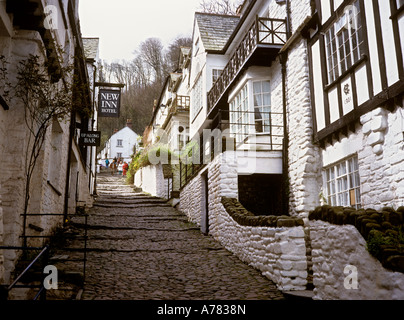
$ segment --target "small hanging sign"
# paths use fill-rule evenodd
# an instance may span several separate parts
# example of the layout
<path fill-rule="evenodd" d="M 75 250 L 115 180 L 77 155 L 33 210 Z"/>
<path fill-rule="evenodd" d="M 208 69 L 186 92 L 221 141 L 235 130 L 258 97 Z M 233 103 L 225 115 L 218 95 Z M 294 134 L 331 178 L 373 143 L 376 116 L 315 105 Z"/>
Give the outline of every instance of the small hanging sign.
<path fill-rule="evenodd" d="M 80 145 L 85 146 L 96 146 L 96 147 L 100 146 L 101 136 L 101 132 L 99 131 L 93 131 L 83 132 L 84 131 L 80 132 L 80 142 L 79 140 Z"/>
<path fill-rule="evenodd" d="M 101 117 L 115 117 L 119 118 L 120 112 L 120 108 L 121 92 L 120 90 L 104 89 L 100 89 L 99 92 L 99 101 L 98 116 Z"/>

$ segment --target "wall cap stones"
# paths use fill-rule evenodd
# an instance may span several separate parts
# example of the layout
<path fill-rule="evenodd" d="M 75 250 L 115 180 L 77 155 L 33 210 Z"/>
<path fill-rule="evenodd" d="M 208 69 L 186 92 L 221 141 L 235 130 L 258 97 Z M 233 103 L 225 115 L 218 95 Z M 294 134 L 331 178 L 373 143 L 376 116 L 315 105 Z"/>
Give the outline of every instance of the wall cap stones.
<path fill-rule="evenodd" d="M 336 225 L 353 225 L 367 242 L 367 248 L 370 253 L 382 263 L 385 268 L 404 273 L 404 207 L 401 207 L 396 210 L 390 207 L 385 207 L 378 211 L 372 208 L 364 209 L 356 209 L 348 207 L 333 207 L 326 205 L 317 208 L 309 213 L 309 220 L 321 220 Z"/>
<path fill-rule="evenodd" d="M 246 226 L 274 227 L 282 228 L 280 227 L 290 228 L 298 226 L 303 226 L 304 222 L 302 218 L 293 217 L 284 215 L 280 216 L 257 216 L 247 210 L 237 199 L 233 198 L 222 197 L 221 202 L 228 213 L 239 225 Z"/>

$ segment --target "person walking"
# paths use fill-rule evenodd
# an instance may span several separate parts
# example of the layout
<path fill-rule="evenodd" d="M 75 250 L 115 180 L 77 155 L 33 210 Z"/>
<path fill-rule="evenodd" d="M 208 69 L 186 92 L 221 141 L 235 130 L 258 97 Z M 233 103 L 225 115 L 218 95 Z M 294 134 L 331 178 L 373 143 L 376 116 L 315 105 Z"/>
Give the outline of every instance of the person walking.
<path fill-rule="evenodd" d="M 114 175 L 116 173 L 117 169 L 117 160 L 118 159 L 114 158 L 110 166 L 111 171 L 111 175 Z"/>
<path fill-rule="evenodd" d="M 123 165 L 123 176 L 126 176 L 127 172 L 129 168 L 129 164 L 125 161 Z"/>
<path fill-rule="evenodd" d="M 123 169 L 123 164 L 122 160 L 119 160 L 118 165 L 118 174 L 121 175 L 122 175 Z"/>

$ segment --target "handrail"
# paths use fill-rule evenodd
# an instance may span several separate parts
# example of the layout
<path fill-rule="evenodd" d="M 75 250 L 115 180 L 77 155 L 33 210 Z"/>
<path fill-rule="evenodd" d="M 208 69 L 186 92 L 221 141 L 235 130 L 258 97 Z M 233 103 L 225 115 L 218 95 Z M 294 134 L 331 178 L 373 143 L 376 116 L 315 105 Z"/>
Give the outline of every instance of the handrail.
<path fill-rule="evenodd" d="M 26 268 L 14 281 L 7 289 L 9 292 L 19 281 L 28 271 L 43 254 L 45 254 L 46 251 L 49 250 L 49 246 L 47 245 L 46 245 L 33 261 L 29 264 Z"/>
<path fill-rule="evenodd" d="M 0 250 L 19 250 L 28 251 L 41 250 L 41 251 L 31 262 L 17 278 L 6 288 L 7 292 L 8 292 L 14 288 L 17 287 L 17 284 L 22 278 L 32 267 L 40 258 L 48 252 L 50 248 L 49 245 L 47 245 L 41 248 L 35 247 L 27 247 L 5 246 L 0 246 Z M 39 291 L 35 297 L 34 300 L 36 300 L 39 296 L 43 294 L 44 286 L 43 282 L 42 284 Z M 43 296 L 44 299 L 46 299 L 46 296 Z"/>
<path fill-rule="evenodd" d="M 43 281 L 41 286 L 23 285 L 16 285 L 21 279 L 28 271 L 38 260 L 42 256 L 49 253 L 52 243 L 43 247 L 13 246 L 0 246 L 0 250 L 18 250 L 27 251 L 42 250 L 36 257 L 14 281 L 12 284 L 7 287 L 7 285 L 0 285 L 5 290 L 9 291 L 15 288 L 40 288 L 40 289 L 33 300 L 37 300 L 40 296 L 44 299 L 46 299 L 46 289 L 44 288 Z M 88 232 L 88 214 L 75 214 L 68 214 L 67 216 L 81 217 L 85 217 L 84 230 L 84 246 L 83 267 L 83 284 L 86 276 L 87 246 Z M 65 216 L 64 214 L 56 213 L 29 213 L 25 214 L 21 214 L 21 216 L 32 217 L 45 216 Z M 26 239 L 31 238 L 52 238 L 52 235 L 36 236 L 23 235 L 19 237 Z M 47 259 L 45 259 L 45 264 L 49 263 Z"/>

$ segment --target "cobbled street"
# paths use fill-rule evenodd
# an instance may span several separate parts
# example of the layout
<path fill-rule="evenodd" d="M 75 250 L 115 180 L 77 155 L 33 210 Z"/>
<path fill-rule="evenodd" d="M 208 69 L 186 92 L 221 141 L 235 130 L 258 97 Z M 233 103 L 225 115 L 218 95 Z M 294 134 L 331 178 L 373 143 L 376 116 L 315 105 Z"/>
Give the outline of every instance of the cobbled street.
<path fill-rule="evenodd" d="M 260 274 L 260 272 L 247 265 L 225 249 L 210 236 L 203 235 L 197 226 L 188 222 L 186 216 L 161 199 L 141 193 L 135 193 L 132 187 L 124 184 L 124 178 L 101 173 L 98 177 L 97 188 L 98 197 L 94 207 L 89 211 L 88 244 L 87 264 L 83 300 L 236 300 L 261 300 L 284 299 L 283 295 L 272 282 Z"/>

